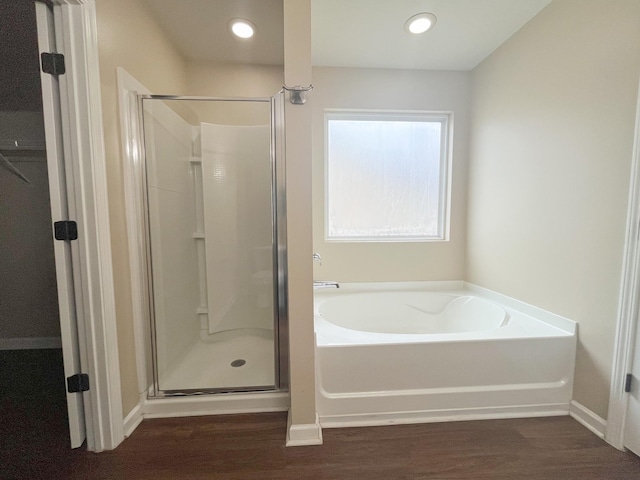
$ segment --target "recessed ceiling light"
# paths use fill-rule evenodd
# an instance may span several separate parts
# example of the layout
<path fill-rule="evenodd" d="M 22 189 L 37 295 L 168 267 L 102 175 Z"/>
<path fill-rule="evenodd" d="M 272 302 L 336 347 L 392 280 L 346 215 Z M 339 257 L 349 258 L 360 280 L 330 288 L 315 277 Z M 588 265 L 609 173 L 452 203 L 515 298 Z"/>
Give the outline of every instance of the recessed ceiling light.
<path fill-rule="evenodd" d="M 428 13 L 421 13 L 415 15 L 411 17 L 406 21 L 404 26 L 406 31 L 413 34 L 420 34 L 425 32 L 432 28 L 436 22 L 436 18 L 434 14 Z"/>
<path fill-rule="evenodd" d="M 256 29 L 255 25 L 251 22 L 245 19 L 232 19 L 229 23 L 230 28 L 233 33 L 237 36 L 241 38 L 249 38 L 253 36 Z"/>

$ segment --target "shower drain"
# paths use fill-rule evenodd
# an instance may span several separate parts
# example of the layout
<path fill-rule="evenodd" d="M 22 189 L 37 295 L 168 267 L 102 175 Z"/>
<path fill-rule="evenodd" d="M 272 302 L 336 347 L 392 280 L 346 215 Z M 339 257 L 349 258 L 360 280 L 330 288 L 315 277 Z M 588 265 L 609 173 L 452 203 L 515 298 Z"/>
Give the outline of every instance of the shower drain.
<path fill-rule="evenodd" d="M 232 360 L 231 365 L 233 367 L 240 367 L 246 364 L 246 360 L 242 359 L 237 359 L 233 361 Z"/>

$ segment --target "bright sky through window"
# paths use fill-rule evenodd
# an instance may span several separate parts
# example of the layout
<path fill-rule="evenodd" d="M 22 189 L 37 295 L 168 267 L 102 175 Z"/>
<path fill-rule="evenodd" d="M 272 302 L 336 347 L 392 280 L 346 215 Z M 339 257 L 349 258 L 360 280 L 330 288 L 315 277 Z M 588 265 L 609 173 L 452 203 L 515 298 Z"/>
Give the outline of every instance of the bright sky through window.
<path fill-rule="evenodd" d="M 447 158 L 448 116 L 440 114 L 420 114 L 331 112 L 326 115 L 327 140 L 326 153 L 326 236 L 328 240 L 343 241 L 397 241 L 444 240 L 446 236 L 446 194 L 448 167 Z"/>

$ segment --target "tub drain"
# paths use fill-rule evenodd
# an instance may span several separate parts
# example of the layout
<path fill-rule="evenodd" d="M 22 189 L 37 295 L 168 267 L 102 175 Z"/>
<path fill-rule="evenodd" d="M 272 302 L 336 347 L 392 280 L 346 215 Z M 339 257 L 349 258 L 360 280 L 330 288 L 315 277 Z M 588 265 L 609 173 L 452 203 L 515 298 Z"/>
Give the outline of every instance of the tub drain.
<path fill-rule="evenodd" d="M 232 360 L 231 365 L 233 367 L 240 367 L 246 364 L 246 360 L 242 359 L 237 359 L 233 361 Z"/>

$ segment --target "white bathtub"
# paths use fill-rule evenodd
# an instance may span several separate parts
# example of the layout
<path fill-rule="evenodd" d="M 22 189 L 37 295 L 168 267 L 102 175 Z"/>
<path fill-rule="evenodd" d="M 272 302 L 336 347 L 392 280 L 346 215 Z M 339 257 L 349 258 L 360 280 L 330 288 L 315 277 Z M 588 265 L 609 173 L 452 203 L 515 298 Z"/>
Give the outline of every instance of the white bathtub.
<path fill-rule="evenodd" d="M 462 282 L 363 284 L 341 284 L 339 289 L 315 289 L 317 409 L 323 427 L 552 415 L 568 414 L 571 399 L 577 335 L 575 322 Z"/>

